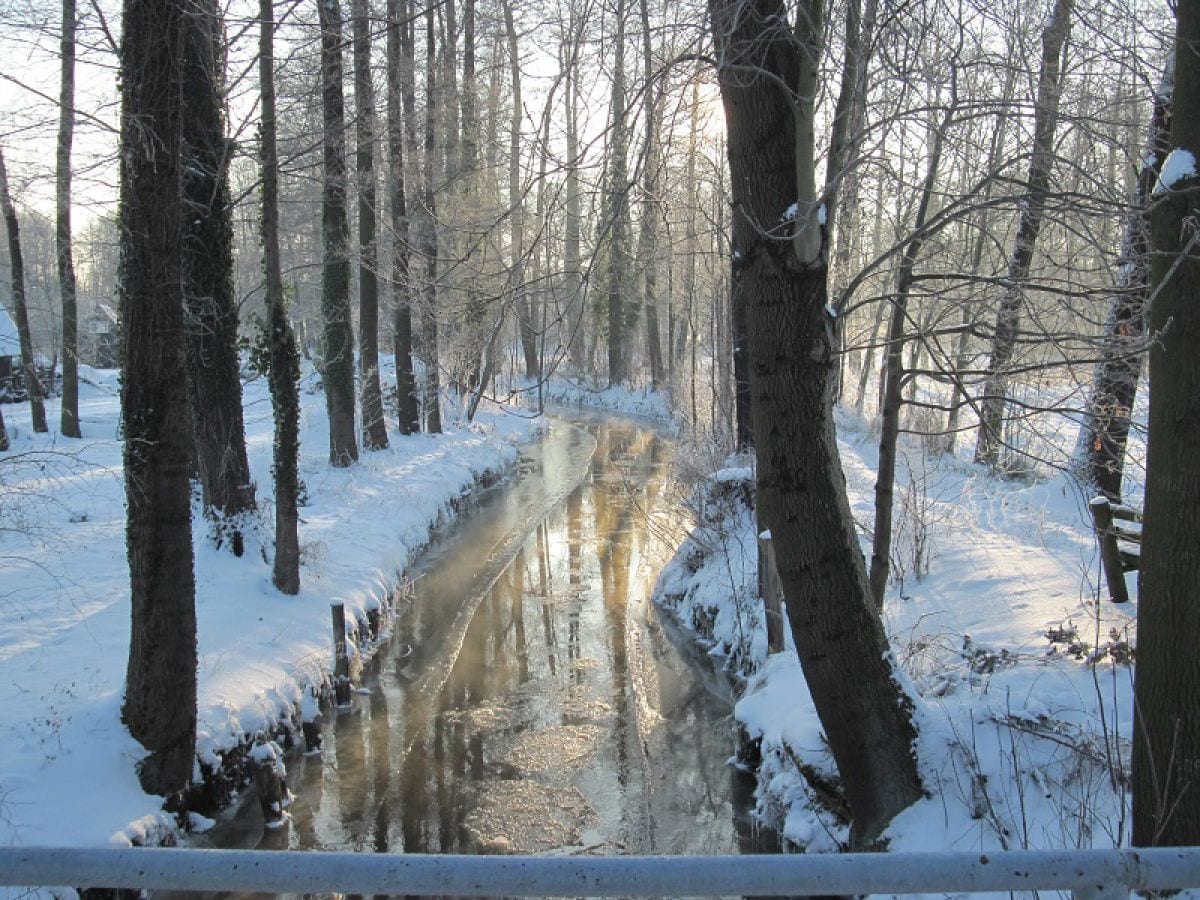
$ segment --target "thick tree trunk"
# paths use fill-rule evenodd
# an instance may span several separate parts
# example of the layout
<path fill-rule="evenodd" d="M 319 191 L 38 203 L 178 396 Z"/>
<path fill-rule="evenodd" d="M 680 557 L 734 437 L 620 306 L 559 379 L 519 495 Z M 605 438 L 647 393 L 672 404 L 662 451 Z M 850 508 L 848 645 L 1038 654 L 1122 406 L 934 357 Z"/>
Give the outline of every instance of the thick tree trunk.
<path fill-rule="evenodd" d="M 1063 80 L 1061 69 L 1064 49 L 1070 33 L 1073 0 L 1055 0 L 1050 19 L 1042 35 L 1042 54 L 1035 111 L 1034 140 L 1026 192 L 1021 207 L 1013 255 L 1009 267 L 1007 284 L 997 316 L 990 359 L 980 405 L 981 419 L 974 460 L 993 469 L 999 467 L 1005 408 L 1007 404 L 1008 370 L 1016 347 L 1026 284 L 1042 222 L 1054 157 L 1054 139 Z"/>
<path fill-rule="evenodd" d="M 76 0 L 62 0 L 62 28 L 60 44 L 61 68 L 59 123 L 56 158 L 56 261 L 62 308 L 62 342 L 63 374 L 60 431 L 66 437 L 81 438 L 78 402 L 79 397 L 78 374 L 78 319 L 75 276 L 72 247 L 71 210 L 71 164 L 75 111 L 75 60 Z"/>
<path fill-rule="evenodd" d="M 131 600 L 131 636 L 122 717 L 133 735 L 150 753 L 139 765 L 139 780 L 147 793 L 168 794 L 184 789 L 191 777 L 195 755 L 197 650 L 188 468 L 189 415 L 186 390 L 181 254 L 182 220 L 180 149 L 182 136 L 181 101 L 184 20 L 194 10 L 182 0 L 126 0 L 123 7 L 121 149 L 121 244 L 120 289 L 123 347 L 121 394 Z"/>
<path fill-rule="evenodd" d="M 188 113 L 183 120 L 183 258 L 185 341 L 195 460 L 200 477 L 205 513 L 214 520 L 218 547 L 227 541 L 236 556 L 242 555 L 242 527 L 236 518 L 256 507 L 246 450 L 237 345 L 238 318 L 233 275 L 233 227 L 228 175 L 231 145 L 225 138 L 222 110 L 224 73 L 223 36 L 216 0 L 197 0 L 183 23 L 184 52 L 183 77 L 188 89 Z"/>
<path fill-rule="evenodd" d="M 813 172 L 812 89 L 819 57 L 820 5 L 806 3 L 796 35 L 789 29 L 785 7 L 779 0 L 713 0 L 710 6 L 719 63 L 718 74 L 726 114 L 734 216 L 734 256 L 745 297 L 752 372 L 753 412 L 760 516 L 778 548 L 778 568 L 796 647 L 853 815 L 852 844 L 868 846 L 894 816 L 922 795 L 914 757 L 911 702 L 899 685 L 884 630 L 874 605 L 846 494 L 832 417 L 832 334 L 825 309 L 827 268 Z M 796 222 L 785 222 L 786 198 L 798 198 Z"/>
<path fill-rule="evenodd" d="M 1177 5 L 1177 30 L 1170 144 L 1173 154 L 1189 153 L 1190 173 L 1156 196 L 1152 216 L 1152 302 L 1149 325 L 1155 339 L 1149 355 L 1150 405 L 1144 529 L 1140 569 L 1133 751 L 1133 844 L 1140 846 L 1200 845 L 1200 707 L 1195 700 L 1200 686 L 1200 654 L 1196 654 L 1195 637 L 1200 634 L 1200 555 L 1195 551 L 1200 530 L 1200 469 L 1196 464 L 1196 449 L 1200 444 L 1200 368 L 1195 364 L 1200 350 L 1200 256 L 1194 223 L 1200 214 L 1200 182 L 1194 165 L 1200 130 L 1200 2 L 1187 0 Z"/>
<path fill-rule="evenodd" d="M 426 420 L 427 430 L 431 433 L 441 433 L 438 300 L 438 261 L 439 245 L 435 198 L 437 94 L 436 73 L 435 10 L 431 4 L 426 11 L 426 99 L 424 149 L 424 186 L 425 224 L 423 252 L 426 266 L 424 293 L 425 308 L 426 380 L 428 387 Z"/>
<path fill-rule="evenodd" d="M 1120 499 L 1125 449 L 1143 361 L 1145 324 L 1145 305 L 1149 289 L 1150 244 L 1148 204 L 1168 149 L 1172 72 L 1168 71 L 1156 96 L 1131 208 L 1122 241 L 1118 277 L 1110 307 L 1102 347 L 1102 356 L 1096 367 L 1080 437 L 1077 455 L 1083 464 L 1081 473 L 1094 490 L 1116 502 Z"/>
<path fill-rule="evenodd" d="M 377 275 L 378 255 L 376 232 L 376 183 L 375 166 L 376 120 L 374 92 L 370 64 L 371 45 L 368 0 L 354 0 L 352 8 L 356 127 L 356 166 L 358 197 L 359 281 L 359 352 L 362 416 L 362 442 L 365 450 L 385 449 L 388 445 L 379 370 L 378 331 L 379 296 Z"/>
<path fill-rule="evenodd" d="M 273 567 L 273 583 L 283 594 L 297 594 L 300 586 L 297 500 L 299 491 L 298 457 L 299 453 L 299 355 L 287 312 L 282 277 L 279 238 L 279 176 L 273 52 L 274 15 L 273 0 L 260 0 L 260 53 L 259 57 L 261 110 L 262 226 L 270 350 L 269 379 L 274 417 L 273 471 L 275 492 L 275 553 Z"/>
<path fill-rule="evenodd" d="M 5 221 L 11 272 L 11 291 L 13 300 L 15 324 L 18 330 L 23 375 L 30 402 L 32 427 L 35 432 L 48 432 L 42 389 L 36 368 L 25 291 L 24 266 L 17 214 L 12 200 L 2 151 L 0 151 L 0 210 Z"/>
<path fill-rule="evenodd" d="M 359 459 L 355 423 L 354 358 L 353 335 L 349 293 L 350 266 L 349 251 L 350 236 L 346 205 L 347 175 L 346 167 L 342 48 L 342 16 L 339 0 L 317 0 L 321 30 L 321 56 L 323 115 L 323 163 L 322 222 L 323 257 L 322 272 L 322 310 L 324 329 L 324 348 L 322 371 L 330 432 L 330 463 L 338 467 L 348 466 Z"/>
<path fill-rule="evenodd" d="M 413 54 L 409 39 L 410 24 L 401 24 L 402 11 L 406 21 L 410 13 L 402 0 L 387 0 L 387 83 L 390 213 L 392 232 L 392 259 L 390 284 L 393 304 L 393 347 L 396 363 L 396 393 L 398 425 L 401 434 L 414 434 L 420 432 L 420 415 L 413 365 L 412 279 L 410 269 L 412 233 L 407 206 L 405 159 L 408 147 L 408 164 L 413 166 L 412 143 L 406 137 L 406 123 L 411 121 L 415 104 L 412 92 L 415 79 Z"/>

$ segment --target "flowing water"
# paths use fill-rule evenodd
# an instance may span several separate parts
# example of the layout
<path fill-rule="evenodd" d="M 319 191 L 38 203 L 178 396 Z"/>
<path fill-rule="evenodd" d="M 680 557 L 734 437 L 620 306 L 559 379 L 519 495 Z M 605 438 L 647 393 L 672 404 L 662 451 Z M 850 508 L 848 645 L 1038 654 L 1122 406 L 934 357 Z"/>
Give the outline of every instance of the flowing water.
<path fill-rule="evenodd" d="M 669 472 L 672 443 L 645 425 L 607 420 L 553 421 L 547 435 L 523 454 L 518 479 L 496 489 L 426 555 L 411 605 L 395 620 L 393 642 L 366 671 L 352 710 L 326 713 L 324 754 L 288 761 L 288 780 L 296 796 L 288 826 L 264 833 L 256 802 L 246 802 L 204 837 L 202 846 L 386 852 L 667 854 L 769 852 L 776 848 L 748 819 L 751 783 L 725 762 L 732 752 L 730 704 L 722 678 L 659 618 L 650 605 L 652 583 L 673 549 L 656 534 L 655 515 Z"/>

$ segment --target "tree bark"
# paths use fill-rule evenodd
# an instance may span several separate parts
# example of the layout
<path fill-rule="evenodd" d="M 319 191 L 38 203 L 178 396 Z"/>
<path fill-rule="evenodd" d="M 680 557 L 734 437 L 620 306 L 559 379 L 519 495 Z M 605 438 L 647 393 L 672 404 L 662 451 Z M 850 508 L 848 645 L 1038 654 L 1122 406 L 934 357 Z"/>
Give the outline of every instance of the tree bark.
<path fill-rule="evenodd" d="M 29 398 L 33 432 L 43 433 L 48 431 L 42 388 L 38 377 L 34 355 L 25 290 L 24 265 L 17 214 L 12 200 L 3 153 L 0 149 L 0 210 L 5 221 L 10 262 L 14 318 L 18 333 L 22 363 L 22 370 Z"/>
<path fill-rule="evenodd" d="M 407 36 L 409 25 L 401 25 L 402 0 L 387 0 L 387 98 L 389 165 L 388 176 L 392 238 L 391 286 L 393 309 L 393 347 L 396 363 L 396 391 L 398 426 L 402 435 L 420 432 L 420 418 L 413 364 L 412 288 L 410 268 L 411 225 L 408 214 L 405 184 L 405 122 L 401 114 L 413 78 L 413 59 Z M 405 107 L 405 115 L 411 116 L 415 100 Z M 409 165 L 414 163 L 410 154 Z"/>
<path fill-rule="evenodd" d="M 524 266 L 525 252 L 525 211 L 520 178 L 521 168 L 521 126 L 523 115 L 519 46 L 511 1 L 503 0 L 502 4 L 512 93 L 512 108 L 509 137 L 508 194 L 510 234 L 508 285 L 517 319 L 526 379 L 540 379 L 537 343 L 532 311 L 526 291 Z"/>
<path fill-rule="evenodd" d="M 1026 192 L 1022 202 L 1013 254 L 1009 267 L 1007 284 L 998 313 L 980 409 L 981 418 L 975 454 L 975 461 L 994 469 L 999 466 L 1004 414 L 1007 401 L 1008 372 L 1018 337 L 1025 288 L 1042 223 L 1054 158 L 1054 138 L 1063 79 L 1061 69 L 1063 54 L 1070 32 L 1074 0 L 1055 0 L 1049 21 L 1042 35 L 1042 54 L 1035 110 L 1034 139 Z"/>
<path fill-rule="evenodd" d="M 76 7 L 75 0 L 62 0 L 62 28 L 60 44 L 61 72 L 58 137 L 56 155 L 56 260 L 62 308 L 62 341 L 63 375 L 60 430 L 64 437 L 78 438 L 82 436 L 78 408 L 79 387 L 78 376 L 78 319 L 75 276 L 72 247 L 71 212 L 71 164 L 75 111 L 75 61 Z"/>
<path fill-rule="evenodd" d="M 1118 276 L 1110 306 L 1101 351 L 1101 359 L 1097 364 L 1080 434 L 1078 457 L 1083 461 L 1082 474 L 1093 489 L 1114 502 L 1120 501 L 1125 450 L 1144 357 L 1145 306 L 1149 288 L 1150 242 L 1149 201 L 1168 150 L 1172 71 L 1167 71 L 1156 97 L 1120 252 Z"/>
<path fill-rule="evenodd" d="M 184 20 L 193 8 L 182 0 L 126 0 L 123 7 L 121 153 L 121 241 L 120 290 L 123 350 L 121 397 L 131 599 L 131 636 L 122 717 L 134 736 L 150 753 L 137 767 L 142 788 L 150 793 L 169 794 L 183 789 L 191 778 L 195 753 L 197 649 L 188 467 L 189 410 L 187 404 L 182 285 L 181 103 Z"/>
<path fill-rule="evenodd" d="M 387 449 L 388 441 L 383 409 L 379 367 L 378 338 L 378 252 L 376 234 L 376 183 L 375 166 L 376 120 L 374 92 L 370 66 L 371 44 L 368 0 L 353 0 L 352 10 L 356 127 L 356 166 L 358 197 L 359 280 L 359 367 L 361 383 L 362 443 L 365 450 Z"/>
<path fill-rule="evenodd" d="M 846 494 L 832 417 L 832 332 L 825 309 L 827 294 L 826 235 L 819 227 L 814 173 L 811 168 L 813 131 L 813 86 L 820 54 L 820 3 L 805 3 L 793 34 L 781 0 L 712 0 L 710 6 L 718 59 L 718 76 L 726 115 L 734 217 L 734 256 L 746 302 L 752 376 L 752 398 L 760 515 L 778 549 L 778 567 L 795 644 L 853 815 L 851 841 L 856 848 L 870 845 L 894 816 L 922 795 L 913 750 L 912 704 L 898 683 L 885 633 L 874 605 Z M 783 198 L 797 198 L 796 222 L 786 222 Z"/>
<path fill-rule="evenodd" d="M 426 11 L 426 99 L 424 147 L 424 202 L 426 214 L 423 251 L 426 265 L 425 294 L 425 334 L 427 365 L 426 381 L 428 388 L 426 423 L 429 433 L 441 433 L 439 348 L 438 329 L 438 237 L 435 199 L 437 90 L 436 67 L 435 17 L 434 6 L 430 5 Z"/>
<path fill-rule="evenodd" d="M 299 491 L 299 354 L 286 309 L 279 240 L 279 175 L 273 51 L 274 15 L 273 0 L 260 0 L 259 62 L 261 110 L 262 227 L 270 351 L 269 381 L 274 417 L 273 470 L 275 493 L 275 553 L 273 565 L 273 583 L 283 594 L 298 594 L 300 585 L 297 499 Z"/>
<path fill-rule="evenodd" d="M 1200 181 L 1193 168 L 1190 174 L 1158 194 L 1152 215 L 1152 297 L 1148 324 L 1155 339 L 1149 355 L 1150 405 L 1144 529 L 1140 567 L 1133 752 L 1133 843 L 1138 846 L 1200 845 L 1200 708 L 1195 701 L 1200 684 L 1200 659 L 1193 640 L 1200 632 L 1200 555 L 1195 551 L 1200 528 L 1200 470 L 1196 465 L 1196 449 L 1200 444 L 1200 308 L 1195 301 L 1200 287 L 1200 256 L 1193 224 L 1200 213 Z M 1178 4 L 1170 146 L 1173 154 L 1188 150 L 1194 157 L 1200 141 L 1200 2 L 1189 0 Z"/>
<path fill-rule="evenodd" d="M 222 109 L 224 89 L 224 61 L 222 28 L 215 0 L 196 0 L 182 24 L 184 45 L 183 78 L 188 90 L 188 114 L 183 119 L 183 187 L 184 219 L 182 244 L 185 340 L 195 459 L 200 476 L 205 513 L 214 521 L 217 546 L 227 543 L 238 557 L 242 552 L 242 527 L 237 518 L 256 507 L 246 450 L 240 375 L 237 353 L 238 314 L 233 277 L 233 226 L 228 174 L 231 144 L 225 139 Z"/>
<path fill-rule="evenodd" d="M 946 133 L 952 122 L 956 108 L 956 85 L 952 77 L 950 103 L 940 124 L 936 127 L 921 194 L 912 228 L 913 238 L 907 244 L 897 275 L 896 286 L 891 305 L 891 318 L 886 347 L 886 383 L 881 411 L 881 429 L 875 499 L 873 543 L 869 578 L 873 599 L 877 608 L 882 609 L 889 574 L 896 460 L 905 375 L 903 363 L 908 306 L 916 262 L 925 242 L 923 231 L 933 197 Z"/>
<path fill-rule="evenodd" d="M 339 0 L 317 0 L 321 33 L 321 59 L 323 112 L 322 273 L 322 310 L 324 330 L 324 348 L 322 371 L 330 433 L 330 463 L 337 467 L 348 467 L 359 458 L 355 425 L 354 352 L 349 290 L 350 269 L 349 248 L 350 238 L 346 204 L 347 175 L 346 166 L 342 47 L 342 16 Z"/>
<path fill-rule="evenodd" d="M 607 195 L 606 200 L 609 235 L 606 280 L 608 343 L 608 382 L 613 385 L 623 384 L 628 378 L 625 341 L 625 319 L 627 314 L 624 293 L 624 281 L 628 268 L 628 208 L 627 135 L 625 81 L 625 27 L 626 7 L 625 0 L 616 0 L 610 118 L 611 122 Z"/>
<path fill-rule="evenodd" d="M 579 169 L 580 157 L 580 144 L 578 124 L 577 91 L 578 68 L 576 59 L 571 55 L 565 68 L 564 103 L 565 107 L 567 152 L 565 181 L 564 262 L 564 287 L 568 326 L 567 345 L 572 366 L 577 374 L 583 371 L 586 347 L 583 326 L 585 312 L 583 271 L 581 254 L 582 210 Z"/>
<path fill-rule="evenodd" d="M 643 274 L 643 310 L 646 326 L 647 360 L 649 364 L 653 390 L 660 390 L 664 382 L 664 370 L 659 330 L 658 291 L 657 279 L 658 275 L 658 221 L 661 214 L 659 200 L 659 174 L 662 163 L 659 139 L 660 117 L 660 88 L 655 84 L 648 1 L 639 0 L 643 39 L 643 56 L 645 84 L 644 94 L 645 135 L 646 147 L 644 165 L 642 214 L 638 253 L 639 261 Z"/>

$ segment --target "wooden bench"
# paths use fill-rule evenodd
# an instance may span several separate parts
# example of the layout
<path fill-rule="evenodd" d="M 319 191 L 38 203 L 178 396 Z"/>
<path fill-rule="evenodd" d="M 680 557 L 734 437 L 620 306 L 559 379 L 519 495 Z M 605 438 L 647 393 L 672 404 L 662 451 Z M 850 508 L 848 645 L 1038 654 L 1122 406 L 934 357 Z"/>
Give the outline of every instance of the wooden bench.
<path fill-rule="evenodd" d="M 1117 603 L 1128 602 L 1129 597 L 1124 577 L 1125 573 L 1138 570 L 1140 558 L 1142 514 L 1139 510 L 1111 502 L 1103 496 L 1098 496 L 1089 502 L 1096 535 L 1099 542 L 1102 563 L 1111 600 Z M 1126 527 L 1114 523 L 1119 520 L 1137 527 Z"/>

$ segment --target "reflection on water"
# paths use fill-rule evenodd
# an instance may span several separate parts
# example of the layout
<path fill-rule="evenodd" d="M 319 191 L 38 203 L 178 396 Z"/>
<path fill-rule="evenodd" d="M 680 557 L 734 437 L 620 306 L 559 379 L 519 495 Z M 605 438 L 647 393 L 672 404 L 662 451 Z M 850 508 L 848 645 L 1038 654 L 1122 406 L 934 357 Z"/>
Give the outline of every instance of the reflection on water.
<path fill-rule="evenodd" d="M 289 761 L 289 781 L 298 788 L 290 826 L 264 836 L 258 846 L 386 852 L 543 853 L 702 853 L 765 852 L 774 848 L 746 819 L 750 785 L 726 764 L 732 741 L 728 703 L 709 690 L 657 621 L 648 603 L 653 581 L 669 550 L 653 538 L 647 522 L 667 476 L 671 446 L 651 429 L 609 421 L 584 428 L 558 423 L 525 461 L 528 477 L 495 493 L 422 572 L 413 606 L 395 624 L 397 648 L 414 648 L 410 655 L 385 656 L 370 669 L 353 711 L 335 715 L 322 756 Z M 254 846 L 261 833 L 254 804 L 209 833 L 208 846 Z"/>

